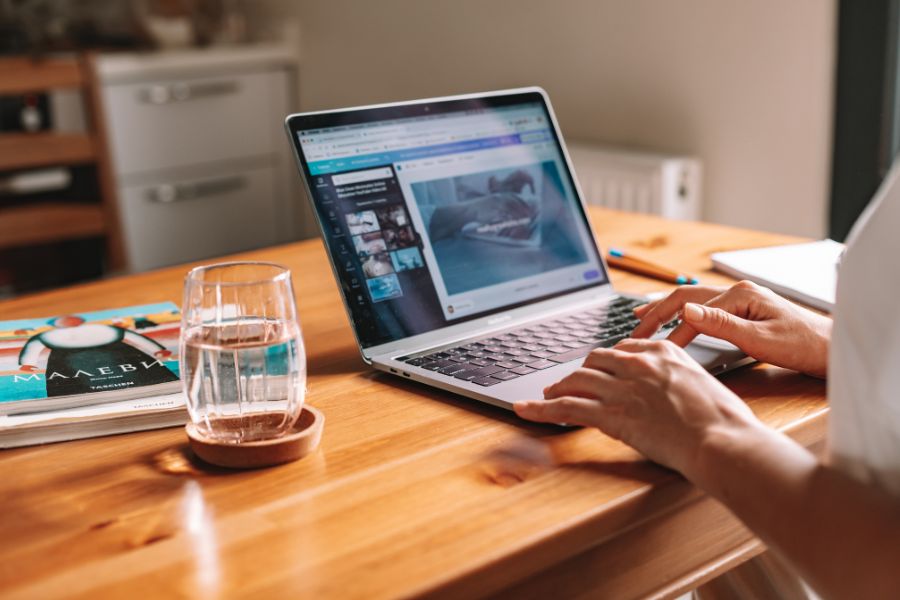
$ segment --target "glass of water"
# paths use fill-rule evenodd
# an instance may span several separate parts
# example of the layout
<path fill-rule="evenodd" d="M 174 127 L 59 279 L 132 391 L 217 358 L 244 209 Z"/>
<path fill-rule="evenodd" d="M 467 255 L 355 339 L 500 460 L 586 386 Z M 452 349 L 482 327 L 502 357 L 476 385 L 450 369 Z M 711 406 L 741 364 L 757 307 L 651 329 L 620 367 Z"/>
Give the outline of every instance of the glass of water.
<path fill-rule="evenodd" d="M 301 412 L 305 396 L 306 366 L 305 354 L 289 270 L 279 265 L 261 262 L 232 262 L 194 268 L 186 277 L 183 302 L 180 362 L 182 380 L 192 421 L 202 434 L 216 441 L 234 443 L 276 438 L 290 431 Z"/>

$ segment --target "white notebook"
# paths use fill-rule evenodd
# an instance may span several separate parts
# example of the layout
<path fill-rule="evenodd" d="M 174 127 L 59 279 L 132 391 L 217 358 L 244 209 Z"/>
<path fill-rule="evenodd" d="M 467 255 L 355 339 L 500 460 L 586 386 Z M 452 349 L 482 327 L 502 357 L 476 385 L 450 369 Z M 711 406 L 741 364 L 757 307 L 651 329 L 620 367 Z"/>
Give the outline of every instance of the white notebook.
<path fill-rule="evenodd" d="M 745 250 L 715 253 L 711 257 L 715 269 L 730 276 L 741 279 L 747 279 L 768 287 L 780 294 L 821 310 L 831 312 L 834 308 L 837 277 L 837 267 L 844 249 L 843 244 L 827 239 L 821 241 Z"/>

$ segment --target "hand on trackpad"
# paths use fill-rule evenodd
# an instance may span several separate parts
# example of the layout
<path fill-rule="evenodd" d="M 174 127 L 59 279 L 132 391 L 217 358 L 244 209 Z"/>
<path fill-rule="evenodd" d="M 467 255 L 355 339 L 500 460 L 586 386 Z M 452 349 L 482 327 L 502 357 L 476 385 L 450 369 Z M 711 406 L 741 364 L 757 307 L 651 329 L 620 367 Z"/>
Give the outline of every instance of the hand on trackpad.
<path fill-rule="evenodd" d="M 738 347 L 728 341 L 713 337 L 704 334 L 700 334 L 688 345 L 695 345 L 709 349 L 724 351 L 739 351 Z M 671 330 L 658 332 L 650 339 L 663 339 L 667 338 Z"/>
<path fill-rule="evenodd" d="M 700 334 L 690 343 L 696 344 L 715 349 L 727 351 L 736 351 L 740 349 L 730 342 L 722 339 L 713 337 L 704 334 Z"/>

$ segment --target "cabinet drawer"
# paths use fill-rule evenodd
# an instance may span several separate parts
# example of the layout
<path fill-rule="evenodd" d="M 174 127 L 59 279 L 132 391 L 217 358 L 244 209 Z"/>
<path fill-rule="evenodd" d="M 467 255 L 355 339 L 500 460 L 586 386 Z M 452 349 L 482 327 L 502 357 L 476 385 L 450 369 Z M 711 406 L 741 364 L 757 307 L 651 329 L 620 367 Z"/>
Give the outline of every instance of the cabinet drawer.
<path fill-rule="evenodd" d="M 109 135 L 118 174 L 127 178 L 131 174 L 194 165 L 271 153 L 274 147 L 272 119 L 283 118 L 272 114 L 273 94 L 283 93 L 285 72 L 273 71 L 107 85 L 104 90 Z"/>
<path fill-rule="evenodd" d="M 121 218 L 130 267 L 138 271 L 194 260 L 217 257 L 222 255 L 274 244 L 277 240 L 276 227 L 278 216 L 274 191 L 274 167 L 263 167 L 196 178 L 167 180 L 153 185 L 127 186 L 120 190 Z"/>

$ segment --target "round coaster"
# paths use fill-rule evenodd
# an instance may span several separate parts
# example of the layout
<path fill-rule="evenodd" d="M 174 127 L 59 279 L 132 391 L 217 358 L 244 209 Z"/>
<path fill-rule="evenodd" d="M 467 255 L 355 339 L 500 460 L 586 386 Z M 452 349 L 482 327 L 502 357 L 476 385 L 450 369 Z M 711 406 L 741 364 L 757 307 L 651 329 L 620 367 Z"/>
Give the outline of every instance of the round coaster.
<path fill-rule="evenodd" d="M 187 423 L 186 429 L 191 449 L 199 458 L 211 464 L 228 468 L 247 469 L 277 465 L 293 461 L 303 457 L 317 448 L 321 439 L 324 423 L 324 414 L 308 404 L 303 409 L 292 431 L 278 438 L 240 443 L 231 443 L 214 440 L 203 435 L 193 423 Z"/>

